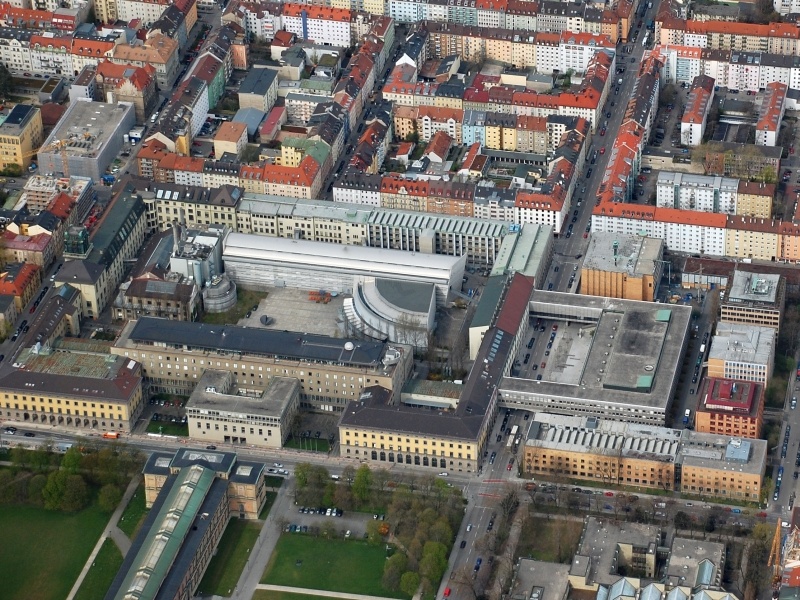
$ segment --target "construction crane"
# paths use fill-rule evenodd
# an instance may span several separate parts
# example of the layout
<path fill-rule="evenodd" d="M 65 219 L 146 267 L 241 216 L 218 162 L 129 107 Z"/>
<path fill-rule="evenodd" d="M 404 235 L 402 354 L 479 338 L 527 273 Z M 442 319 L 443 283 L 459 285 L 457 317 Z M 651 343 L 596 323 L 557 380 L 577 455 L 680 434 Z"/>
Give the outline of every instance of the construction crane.
<path fill-rule="evenodd" d="M 768 561 L 768 567 L 773 567 L 773 575 L 772 584 L 774 590 L 777 587 L 779 589 L 781 579 L 782 557 L 782 526 L 781 519 L 778 517 L 776 529 L 773 539 L 770 553 Z"/>
<path fill-rule="evenodd" d="M 56 151 L 60 151 L 62 162 L 63 174 L 65 178 L 69 179 L 69 169 L 66 151 L 68 146 L 68 142 L 64 140 L 55 140 L 52 142 L 42 146 L 35 150 L 25 153 L 21 157 L 23 161 L 27 158 L 38 155 L 39 152 Z M 50 164 L 50 172 L 53 173 L 54 169 L 52 161 Z"/>

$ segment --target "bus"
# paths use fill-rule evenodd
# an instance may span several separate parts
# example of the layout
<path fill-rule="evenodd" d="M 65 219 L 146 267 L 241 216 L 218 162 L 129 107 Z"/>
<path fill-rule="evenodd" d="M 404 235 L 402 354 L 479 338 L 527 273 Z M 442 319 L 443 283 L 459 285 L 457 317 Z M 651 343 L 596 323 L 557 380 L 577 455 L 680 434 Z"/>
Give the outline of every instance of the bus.
<path fill-rule="evenodd" d="M 642 47 L 647 47 L 648 40 L 649 36 L 649 32 L 646 32 L 642 40 Z"/>
<path fill-rule="evenodd" d="M 511 430 L 510 435 L 511 438 L 515 438 L 517 433 L 518 433 L 519 428 L 518 425 L 514 425 Z"/>
<path fill-rule="evenodd" d="M 515 436 L 509 436 L 507 442 L 507 448 L 511 448 L 513 446 L 515 438 L 513 437 Z"/>
<path fill-rule="evenodd" d="M 105 439 L 119 439 L 120 435 L 118 432 L 105 432 L 102 437 Z"/>

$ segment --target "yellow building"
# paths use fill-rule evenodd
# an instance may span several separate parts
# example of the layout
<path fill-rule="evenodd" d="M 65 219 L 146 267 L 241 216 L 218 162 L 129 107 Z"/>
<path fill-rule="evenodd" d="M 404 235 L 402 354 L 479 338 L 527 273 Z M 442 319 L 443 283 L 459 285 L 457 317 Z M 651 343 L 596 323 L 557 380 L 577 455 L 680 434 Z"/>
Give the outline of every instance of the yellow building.
<path fill-rule="evenodd" d="M 43 124 L 39 108 L 28 105 L 18 104 L 8 114 L 0 125 L 0 169 L 4 169 L 10 165 L 16 165 L 26 170 L 31 163 L 36 150 L 40 147 L 43 141 Z"/>
<path fill-rule="evenodd" d="M 144 407 L 141 367 L 140 363 L 119 357 L 111 361 L 109 356 L 77 355 L 73 352 L 57 352 L 49 357 L 23 357 L 28 351 L 24 349 L 19 358 L 25 361 L 26 369 L 16 369 L 0 379 L 0 404 L 3 417 L 8 421 L 36 423 L 73 431 L 110 431 L 131 432 Z"/>
<path fill-rule="evenodd" d="M 776 190 L 775 184 L 769 184 L 739 180 L 736 204 L 736 215 L 767 219 L 771 219 L 772 215 L 772 205 Z"/>
<path fill-rule="evenodd" d="M 734 438 L 729 436 L 696 432 L 685 429 L 678 459 L 682 467 L 680 489 L 684 493 L 706 497 L 725 498 L 754 502 L 759 500 L 766 466 L 767 440 Z"/>
<path fill-rule="evenodd" d="M 398 394 L 412 367 L 412 352 L 403 350 L 398 354 L 396 363 L 386 367 L 380 362 L 391 349 L 383 342 L 359 342 L 359 351 L 353 360 L 343 360 L 349 340 L 263 329 L 230 326 L 224 328 L 225 336 L 220 335 L 220 329 L 198 323 L 146 317 L 126 324 L 110 352 L 140 361 L 151 391 L 185 395 L 190 395 L 207 369 L 230 370 L 240 388 L 264 390 L 272 377 L 297 378 L 300 382 L 300 408 L 328 413 L 341 413 L 348 402 L 358 397 L 364 387 L 375 384 L 381 385 Z M 331 348 L 341 347 L 341 354 L 331 359 Z M 191 344 L 184 344 L 179 340 L 191 340 Z"/>
<path fill-rule="evenodd" d="M 729 436 L 603 420 L 598 418 L 536 413 L 523 448 L 523 470 L 529 474 L 555 480 L 593 480 L 605 485 L 621 485 L 646 489 L 674 490 L 709 497 L 753 500 L 759 497 L 766 463 L 767 441 L 755 439 L 744 440 Z"/>
<path fill-rule="evenodd" d="M 339 422 L 339 435 L 340 455 L 346 458 L 389 466 L 393 464 L 407 464 L 457 472 L 475 472 L 479 465 L 480 453 L 486 442 L 486 427 L 481 427 L 471 435 L 461 422 L 461 416 L 454 410 L 424 411 L 394 402 L 391 391 L 378 385 L 364 389 L 357 402 L 351 403 Z"/>
<path fill-rule="evenodd" d="M 235 155 L 237 159 L 240 158 L 247 144 L 247 127 L 245 123 L 228 121 L 224 121 L 214 137 L 214 150 L 216 158 L 220 158 L 226 153 Z"/>
<path fill-rule="evenodd" d="M 727 222 L 725 246 L 727 256 L 735 258 L 742 258 L 775 261 L 780 256 L 781 240 L 781 222 L 768 219 L 756 219 L 747 217 L 731 216 Z"/>
<path fill-rule="evenodd" d="M 664 241 L 656 238 L 597 232 L 592 234 L 580 273 L 579 289 L 581 294 L 635 300 L 654 301 L 658 283 L 663 271 L 663 263 Z"/>
<path fill-rule="evenodd" d="M 406 106 L 395 106 L 393 112 L 393 116 L 395 139 L 400 140 L 406 140 L 408 136 L 416 132 L 417 128 L 416 122 L 418 115 L 418 111 L 416 107 Z"/>

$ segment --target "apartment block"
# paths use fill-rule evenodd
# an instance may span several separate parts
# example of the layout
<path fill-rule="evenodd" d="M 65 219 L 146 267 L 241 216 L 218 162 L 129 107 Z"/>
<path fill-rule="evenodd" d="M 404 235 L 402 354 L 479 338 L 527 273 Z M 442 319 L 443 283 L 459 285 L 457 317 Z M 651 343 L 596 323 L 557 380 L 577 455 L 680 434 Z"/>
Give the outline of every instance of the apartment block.
<path fill-rule="evenodd" d="M 715 335 L 711 338 L 711 342 L 707 363 L 709 377 L 750 381 L 766 385 L 771 379 L 776 347 L 776 330 L 771 327 L 758 326 L 735 323 L 719 323 Z"/>
<path fill-rule="evenodd" d="M 720 299 L 720 321 L 726 323 L 772 327 L 778 336 L 785 304 L 786 288 L 785 278 L 779 275 L 767 274 L 758 274 L 735 270 L 732 279 Z"/>
<path fill-rule="evenodd" d="M 697 432 L 725 435 L 740 438 L 760 439 L 763 423 L 763 417 L 765 394 L 765 386 L 758 383 L 707 377 L 703 381 L 698 391 L 700 399 L 694 421 L 694 427 Z"/>

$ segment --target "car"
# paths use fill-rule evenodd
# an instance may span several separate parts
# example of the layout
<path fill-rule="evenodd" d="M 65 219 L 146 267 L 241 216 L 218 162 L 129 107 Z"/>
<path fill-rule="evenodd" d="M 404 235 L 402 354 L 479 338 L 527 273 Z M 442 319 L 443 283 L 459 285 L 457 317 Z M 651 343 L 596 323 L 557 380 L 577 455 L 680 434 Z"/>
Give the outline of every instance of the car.
<path fill-rule="evenodd" d="M 541 381 L 542 379 L 542 375 L 540 374 L 538 374 L 536 378 L 537 381 Z"/>
<path fill-rule="evenodd" d="M 273 467 L 278 468 L 283 468 L 283 465 L 280 463 L 273 463 Z"/>
<path fill-rule="evenodd" d="M 611 118 L 611 112 L 607 112 L 606 115 L 607 118 Z"/>
<path fill-rule="evenodd" d="M 12 426 L 11 426 L 4 428 L 4 432 L 11 435 L 15 434 L 17 432 L 17 428 Z"/>
<path fill-rule="evenodd" d="M 463 549 L 466 547 L 466 540 L 462 540 L 460 544 L 460 548 Z"/>
<path fill-rule="evenodd" d="M 34 302 L 34 305 L 29 309 L 29 313 L 32 314 L 36 311 L 37 306 Z"/>
<path fill-rule="evenodd" d="M 448 472 L 442 472 L 438 474 L 441 477 L 446 477 L 448 476 Z"/>
<path fill-rule="evenodd" d="M 600 150 L 600 155 L 605 154 L 606 149 L 605 147 L 601 147 Z"/>
<path fill-rule="evenodd" d="M 490 457 L 489 463 L 492 464 L 494 463 L 496 456 L 496 452 L 492 452 L 491 456 Z"/>
<path fill-rule="evenodd" d="M 451 588 L 450 587 L 446 587 L 442 595 L 446 598 L 450 596 L 451 592 Z"/>
<path fill-rule="evenodd" d="M 4 360 L 5 356 L 4 354 L 0 354 L 0 362 L 2 362 Z"/>
<path fill-rule="evenodd" d="M 606 132 L 606 128 L 604 126 L 602 129 L 601 127 L 600 134 L 601 136 L 605 136 Z"/>
<path fill-rule="evenodd" d="M 546 368 L 546 362 L 544 361 L 542 361 L 540 365 L 541 370 Z"/>
<path fill-rule="evenodd" d="M 591 177 L 593 170 L 592 168 L 589 168 L 587 172 L 586 177 L 588 179 Z M 601 133 L 601 135 L 604 135 L 604 133 Z"/>
<path fill-rule="evenodd" d="M 206 445 L 206 449 L 211 450 L 215 450 L 218 448 L 214 445 L 208 445 L 207 447 Z"/>
<path fill-rule="evenodd" d="M 607 491 L 603 494 L 607 497 L 613 497 L 614 495 L 614 493 L 610 491 Z"/>

